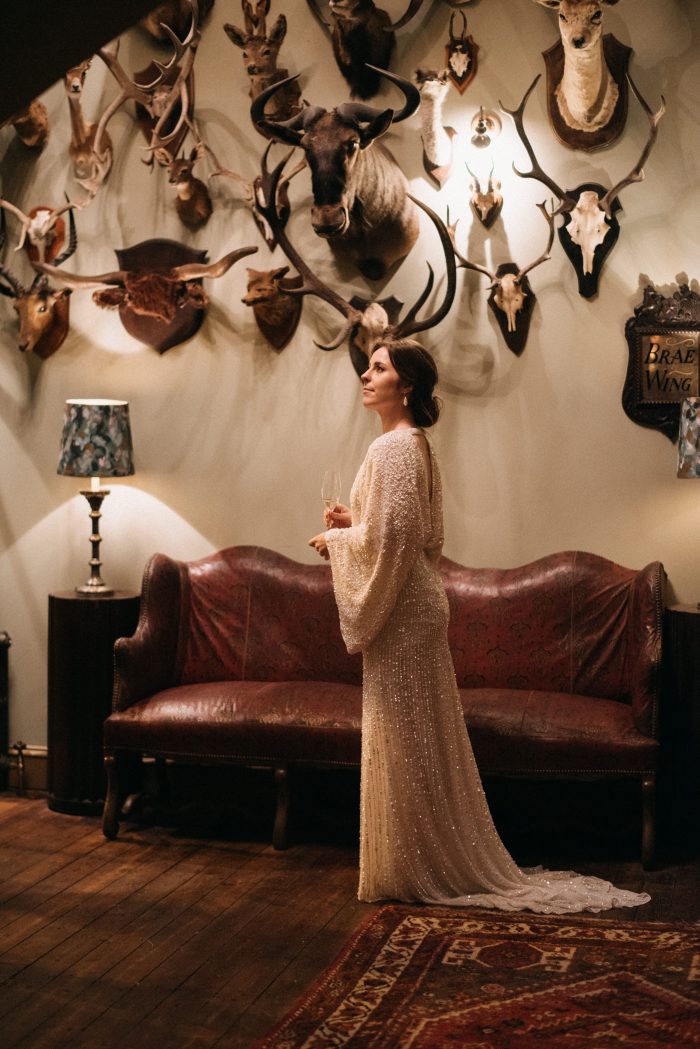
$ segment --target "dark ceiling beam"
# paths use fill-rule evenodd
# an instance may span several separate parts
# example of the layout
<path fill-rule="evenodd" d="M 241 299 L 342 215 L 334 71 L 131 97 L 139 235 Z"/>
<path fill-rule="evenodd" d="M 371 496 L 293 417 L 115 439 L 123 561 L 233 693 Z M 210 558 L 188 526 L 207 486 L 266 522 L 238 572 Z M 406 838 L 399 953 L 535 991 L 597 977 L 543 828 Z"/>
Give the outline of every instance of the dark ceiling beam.
<path fill-rule="evenodd" d="M 0 0 L 3 9 L 0 18 L 0 126 L 63 75 L 65 71 L 93 54 L 96 50 L 127 29 L 159 4 L 160 0 Z"/>

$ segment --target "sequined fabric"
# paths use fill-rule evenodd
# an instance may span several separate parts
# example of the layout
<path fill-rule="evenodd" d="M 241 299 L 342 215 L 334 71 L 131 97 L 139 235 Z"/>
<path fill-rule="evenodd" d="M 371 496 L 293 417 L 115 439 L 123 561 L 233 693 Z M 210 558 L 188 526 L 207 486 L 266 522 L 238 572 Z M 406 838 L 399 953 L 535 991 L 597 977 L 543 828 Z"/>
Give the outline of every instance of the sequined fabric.
<path fill-rule="evenodd" d="M 649 896 L 618 889 L 606 881 L 569 872 L 523 871 L 514 863 L 495 830 L 482 788 L 463 717 L 447 637 L 448 605 L 437 565 L 443 543 L 441 483 L 436 458 L 430 449 L 430 476 L 421 446 L 422 431 L 415 429 L 386 432 L 371 444 L 351 491 L 352 527 L 326 532 L 342 632 L 350 652 L 363 651 L 363 699 L 359 899 L 386 899 L 559 914 L 647 903 Z"/>

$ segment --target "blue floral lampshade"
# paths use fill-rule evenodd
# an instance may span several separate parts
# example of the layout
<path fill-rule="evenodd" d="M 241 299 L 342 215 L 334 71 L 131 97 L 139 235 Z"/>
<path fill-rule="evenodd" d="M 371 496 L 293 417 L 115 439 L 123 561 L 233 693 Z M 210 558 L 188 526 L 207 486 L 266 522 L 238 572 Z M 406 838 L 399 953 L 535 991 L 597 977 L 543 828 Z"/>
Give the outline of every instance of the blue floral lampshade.
<path fill-rule="evenodd" d="M 683 400 L 681 408 L 678 453 L 678 468 L 677 477 L 682 478 L 700 478 L 700 398 L 692 398 Z"/>
<path fill-rule="evenodd" d="M 134 474 L 133 452 L 129 418 L 128 402 L 114 400 L 77 399 L 66 401 L 62 439 L 57 474 L 82 477 L 121 477 Z"/>

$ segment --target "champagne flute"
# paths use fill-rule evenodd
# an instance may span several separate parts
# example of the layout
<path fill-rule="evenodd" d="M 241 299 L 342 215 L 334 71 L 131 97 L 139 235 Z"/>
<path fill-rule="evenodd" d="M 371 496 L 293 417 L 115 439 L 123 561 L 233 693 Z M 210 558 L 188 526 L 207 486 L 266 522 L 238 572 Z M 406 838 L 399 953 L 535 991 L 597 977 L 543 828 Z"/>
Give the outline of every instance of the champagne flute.
<path fill-rule="evenodd" d="M 326 470 L 323 475 L 321 494 L 325 509 L 331 511 L 339 501 L 341 492 L 341 482 L 339 472 L 331 470 Z M 328 527 L 333 527 L 332 522 Z"/>

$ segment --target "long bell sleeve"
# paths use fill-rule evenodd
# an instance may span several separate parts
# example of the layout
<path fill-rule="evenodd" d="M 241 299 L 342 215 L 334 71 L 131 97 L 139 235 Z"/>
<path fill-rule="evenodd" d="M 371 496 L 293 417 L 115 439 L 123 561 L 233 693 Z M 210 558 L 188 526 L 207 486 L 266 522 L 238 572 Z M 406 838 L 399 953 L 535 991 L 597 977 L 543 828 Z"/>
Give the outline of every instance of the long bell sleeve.
<path fill-rule="evenodd" d="M 406 431 L 392 431 L 375 440 L 370 447 L 356 483 L 352 509 L 353 523 L 350 528 L 329 530 L 325 534 L 332 570 L 334 589 L 339 612 L 341 631 L 349 652 L 354 653 L 365 649 L 376 638 L 392 612 L 399 594 L 425 544 L 429 523 L 430 508 L 424 464 L 414 436 Z"/>

